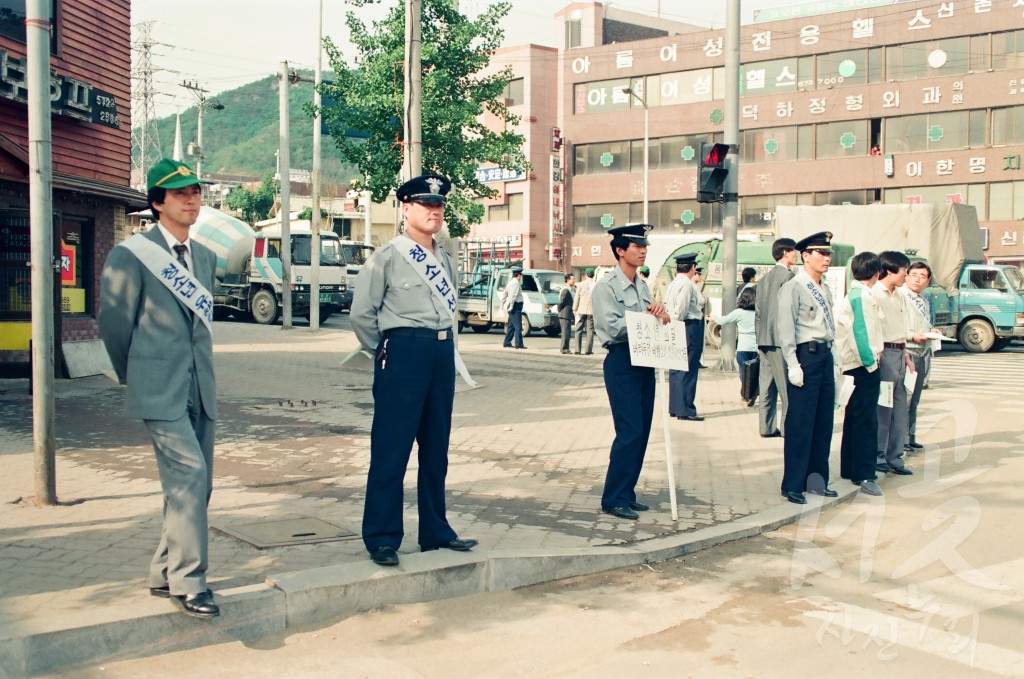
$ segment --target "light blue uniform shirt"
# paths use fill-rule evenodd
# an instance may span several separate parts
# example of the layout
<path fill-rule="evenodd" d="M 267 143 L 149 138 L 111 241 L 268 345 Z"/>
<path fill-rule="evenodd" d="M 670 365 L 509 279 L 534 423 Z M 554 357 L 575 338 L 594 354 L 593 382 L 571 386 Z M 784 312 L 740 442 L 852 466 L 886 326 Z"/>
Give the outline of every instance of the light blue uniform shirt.
<path fill-rule="evenodd" d="M 357 338 L 364 347 L 374 350 L 387 330 L 402 327 L 426 328 L 439 330 L 453 328 L 453 316 L 440 296 L 434 293 L 426 282 L 398 250 L 393 240 L 372 254 L 359 273 L 351 307 L 350 321 Z M 450 282 L 455 282 L 455 267 L 451 256 L 435 241 L 434 255 L 442 265 Z"/>
<path fill-rule="evenodd" d="M 635 282 L 628 279 L 620 267 L 616 267 L 598 281 L 592 292 L 594 328 L 599 342 L 603 346 L 629 341 L 625 315 L 626 310 L 645 313 L 651 302 L 651 294 L 647 284 L 636 274 Z"/>
<path fill-rule="evenodd" d="M 786 364 L 790 366 L 799 364 L 796 354 L 796 346 L 811 341 L 833 342 L 835 338 L 835 327 L 833 313 L 833 296 L 823 277 L 817 286 L 806 272 L 802 270 L 798 274 L 782 286 L 779 292 L 777 331 Z"/>

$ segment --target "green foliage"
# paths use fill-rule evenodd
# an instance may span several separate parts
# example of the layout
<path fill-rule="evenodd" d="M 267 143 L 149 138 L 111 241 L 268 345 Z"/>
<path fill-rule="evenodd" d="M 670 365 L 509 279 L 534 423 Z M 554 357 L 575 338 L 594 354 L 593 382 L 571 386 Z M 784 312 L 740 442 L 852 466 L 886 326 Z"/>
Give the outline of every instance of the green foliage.
<path fill-rule="evenodd" d="M 512 7 L 508 2 L 494 3 L 473 22 L 455 10 L 449 0 L 422 0 L 422 171 L 446 175 L 454 184 L 445 213 L 449 233 L 455 238 L 469 233 L 469 225 L 481 222 L 485 208 L 473 199 L 497 195 L 496 191 L 477 181 L 475 171 L 481 163 L 494 163 L 509 169 L 530 167 L 523 152 L 525 138 L 511 130 L 520 120 L 509 112 L 500 98 L 512 75 L 509 68 L 494 75 L 481 75 L 504 36 L 499 24 Z M 321 113 L 344 160 L 357 166 L 376 202 L 382 202 L 397 185 L 402 162 L 402 128 L 404 92 L 404 3 L 397 3 L 386 18 L 368 27 L 351 12 L 346 15 L 351 41 L 355 47 L 357 68 L 353 70 L 330 39 L 325 39 L 325 47 L 336 76 L 333 84 L 322 84 L 322 92 L 336 104 Z M 481 122 L 485 112 L 503 123 L 501 132 L 492 131 Z M 345 130 L 357 130 L 370 134 L 368 139 L 346 138 Z M 348 0 L 356 8 L 376 0 Z"/>
<path fill-rule="evenodd" d="M 257 178 L 277 170 L 276 154 L 280 141 L 278 76 L 274 75 L 216 95 L 215 99 L 225 106 L 223 110 L 208 109 L 204 112 L 203 131 L 205 149 L 204 174 L 232 174 Z M 313 100 L 313 83 L 303 81 L 289 85 L 290 162 L 292 168 L 310 170 L 312 166 L 312 122 L 302 109 Z M 324 182 L 346 183 L 348 179 L 359 174 L 355 167 L 342 161 L 340 154 L 325 140 L 322 150 L 322 175 Z M 182 139 L 186 152 L 184 160 L 194 167 L 195 158 L 187 154 L 187 144 L 197 138 L 198 116 L 196 107 L 181 112 Z M 161 151 L 168 156 L 172 154 L 176 118 L 172 115 L 157 121 Z M 312 80 L 312 72 L 302 74 Z"/>
<path fill-rule="evenodd" d="M 260 187 L 253 191 L 240 186 L 232 190 L 227 197 L 227 206 L 231 209 L 241 212 L 243 220 L 251 224 L 270 217 L 270 212 L 274 205 L 276 196 L 280 188 L 280 182 L 274 179 L 273 173 L 268 173 L 264 178 Z"/>
<path fill-rule="evenodd" d="M 312 214 L 312 207 L 307 207 L 298 214 L 297 220 L 311 220 Z M 321 208 L 321 218 L 326 218 L 329 216 L 329 212 L 325 209 Z"/>

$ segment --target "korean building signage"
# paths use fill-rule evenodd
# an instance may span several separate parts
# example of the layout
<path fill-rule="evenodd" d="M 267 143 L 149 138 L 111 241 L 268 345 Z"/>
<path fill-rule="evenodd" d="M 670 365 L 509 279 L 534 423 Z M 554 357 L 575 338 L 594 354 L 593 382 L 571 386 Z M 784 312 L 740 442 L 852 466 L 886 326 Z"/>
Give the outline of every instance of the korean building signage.
<path fill-rule="evenodd" d="M 53 113 L 114 128 L 120 128 L 120 121 L 114 96 L 82 81 L 66 76 L 59 75 L 51 71 L 50 80 L 50 100 Z M 0 97 L 22 103 L 27 104 L 26 62 L 24 58 L 17 58 L 9 54 L 6 50 L 0 49 Z"/>
<path fill-rule="evenodd" d="M 500 182 L 517 181 L 527 178 L 524 170 L 520 168 L 516 169 L 509 169 L 497 167 L 491 167 L 487 168 L 477 168 L 475 172 L 477 180 L 480 184 Z"/>

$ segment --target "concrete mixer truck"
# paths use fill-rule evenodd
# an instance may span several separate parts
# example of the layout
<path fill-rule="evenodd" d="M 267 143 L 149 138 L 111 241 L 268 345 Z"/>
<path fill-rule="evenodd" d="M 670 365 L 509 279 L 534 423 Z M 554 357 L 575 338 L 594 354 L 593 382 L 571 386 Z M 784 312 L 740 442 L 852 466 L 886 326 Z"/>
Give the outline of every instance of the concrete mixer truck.
<path fill-rule="evenodd" d="M 273 324 L 281 311 L 282 293 L 281 229 L 279 225 L 255 231 L 247 223 L 204 205 L 196 222 L 191 228 L 190 237 L 211 249 L 217 255 L 216 288 L 214 292 L 215 316 L 222 318 L 232 314 L 250 318 L 258 323 Z M 319 301 L 321 322 L 342 308 L 342 301 L 347 288 L 339 238 L 330 231 L 320 233 Z M 311 234 L 308 226 L 295 225 L 291 230 L 291 244 L 292 311 L 296 316 L 309 316 L 310 307 Z"/>

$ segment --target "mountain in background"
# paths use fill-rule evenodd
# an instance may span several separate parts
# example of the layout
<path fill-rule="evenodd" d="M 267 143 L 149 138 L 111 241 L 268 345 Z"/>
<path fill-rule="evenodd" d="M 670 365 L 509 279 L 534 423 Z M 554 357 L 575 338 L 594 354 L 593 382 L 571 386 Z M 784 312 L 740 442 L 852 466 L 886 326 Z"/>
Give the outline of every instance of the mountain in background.
<path fill-rule="evenodd" d="M 224 110 L 213 110 L 208 105 L 204 113 L 203 130 L 205 152 L 203 175 L 218 174 L 240 175 L 258 179 L 276 171 L 276 154 L 280 139 L 278 76 L 269 76 L 263 79 L 208 98 L 208 102 L 215 100 L 224 106 Z M 289 86 L 290 162 L 292 170 L 312 170 L 312 120 L 303 107 L 313 99 L 313 83 L 299 82 Z M 347 183 L 360 175 L 357 169 L 342 162 L 331 138 L 325 135 L 321 139 L 321 161 L 323 181 L 327 183 Z M 197 107 L 181 112 L 182 143 L 185 161 L 195 166 L 195 158 L 188 155 L 188 143 L 197 140 Z M 172 156 L 174 146 L 175 116 L 171 115 L 157 120 L 161 151 L 166 156 Z M 299 74 L 312 79 L 312 72 Z"/>

